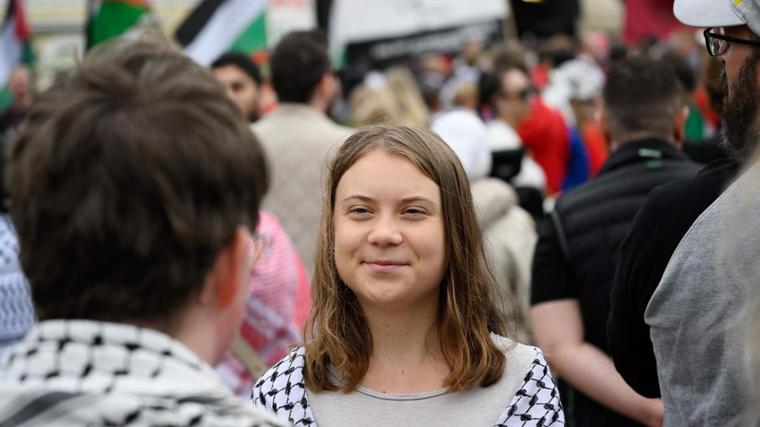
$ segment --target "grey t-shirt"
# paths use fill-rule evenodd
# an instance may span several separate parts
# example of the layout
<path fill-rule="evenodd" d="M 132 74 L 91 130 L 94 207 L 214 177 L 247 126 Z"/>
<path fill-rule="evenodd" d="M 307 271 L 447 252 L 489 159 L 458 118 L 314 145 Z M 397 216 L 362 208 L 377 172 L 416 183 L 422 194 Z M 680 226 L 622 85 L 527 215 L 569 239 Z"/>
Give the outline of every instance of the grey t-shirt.
<path fill-rule="evenodd" d="M 745 341 L 742 314 L 745 303 L 758 297 L 758 278 L 760 274 L 760 201 L 757 197 L 757 187 L 760 180 L 760 165 L 755 165 L 726 190 L 695 222 L 678 245 L 645 312 L 645 319 L 648 324 L 657 362 L 658 375 L 665 408 L 664 426 L 730 426 L 747 425 L 741 420 L 749 404 L 743 362 Z"/>
<path fill-rule="evenodd" d="M 440 425 L 475 426 L 492 426 L 498 421 L 499 417 L 508 407 L 515 394 L 520 388 L 536 357 L 536 349 L 492 334 L 494 341 L 505 353 L 507 357 L 506 366 L 502 378 L 496 383 L 486 388 L 477 386 L 469 389 L 451 393 L 444 389 L 420 393 L 399 394 L 395 393 L 383 393 L 359 386 L 355 392 L 347 394 L 339 391 L 331 391 L 315 393 L 307 390 L 307 396 L 314 415 L 321 427 L 368 426 L 387 427 Z"/>

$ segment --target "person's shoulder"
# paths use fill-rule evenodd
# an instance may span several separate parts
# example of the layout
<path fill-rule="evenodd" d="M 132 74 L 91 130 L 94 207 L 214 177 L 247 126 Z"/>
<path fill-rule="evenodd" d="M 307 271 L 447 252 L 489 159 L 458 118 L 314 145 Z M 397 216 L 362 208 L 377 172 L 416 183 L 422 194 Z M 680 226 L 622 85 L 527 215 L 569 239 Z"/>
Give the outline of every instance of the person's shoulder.
<path fill-rule="evenodd" d="M 640 215 L 648 228 L 652 225 L 667 229 L 677 226 L 682 227 L 691 225 L 706 208 L 717 199 L 738 171 L 738 165 L 735 161 L 723 160 L 709 165 L 695 175 L 675 180 L 657 187 L 651 191 L 641 208 Z M 677 211 L 672 209 L 678 205 Z"/>
<path fill-rule="evenodd" d="M 286 420 L 295 425 L 309 426 L 314 423 L 314 417 L 307 399 L 303 370 L 305 363 L 305 348 L 297 347 L 292 350 L 276 364 L 261 376 L 253 388 L 251 397 L 255 406 L 273 413 L 281 420 Z"/>
<path fill-rule="evenodd" d="M 504 351 L 507 356 L 507 368 L 504 375 L 514 376 L 519 386 L 508 405 L 500 416 L 497 425 L 519 426 L 564 425 L 564 414 L 557 389 L 548 364 L 543 353 L 539 348 L 519 343 L 507 338 L 492 334 L 492 339 L 496 345 Z"/>
<path fill-rule="evenodd" d="M 706 191 L 720 193 L 722 190 L 738 172 L 739 168 L 739 164 L 734 160 L 728 159 L 721 159 L 706 166 L 693 175 L 672 181 L 658 187 L 652 192 L 652 196 L 662 200 L 664 200 L 674 197 L 697 197 L 705 194 Z"/>
<path fill-rule="evenodd" d="M 494 343 L 507 357 L 507 365 L 512 367 L 512 369 L 519 368 L 518 371 L 523 372 L 527 372 L 538 359 L 543 359 L 543 352 L 537 347 L 524 344 L 509 338 L 494 334 L 491 334 L 491 338 Z"/>
<path fill-rule="evenodd" d="M 292 349 L 281 359 L 274 365 L 261 375 L 254 386 L 254 399 L 257 398 L 256 393 L 260 393 L 265 390 L 267 391 L 276 386 L 278 379 L 286 378 L 292 380 L 303 383 L 303 370 L 305 363 L 305 349 L 299 346 Z"/>

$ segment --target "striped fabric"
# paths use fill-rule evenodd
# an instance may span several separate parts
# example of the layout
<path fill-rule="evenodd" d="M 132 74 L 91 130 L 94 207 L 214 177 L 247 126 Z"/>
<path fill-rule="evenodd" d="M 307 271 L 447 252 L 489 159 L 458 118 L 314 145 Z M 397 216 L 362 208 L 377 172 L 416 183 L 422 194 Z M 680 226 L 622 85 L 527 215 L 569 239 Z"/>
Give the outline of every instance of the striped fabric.
<path fill-rule="evenodd" d="M 248 54 L 257 49 L 267 48 L 267 38 L 265 16 L 268 0 L 202 0 L 179 27 L 175 33 L 175 38 L 180 45 L 184 46 L 187 54 L 201 65 L 207 66 L 220 55 L 230 50 L 239 51 Z"/>

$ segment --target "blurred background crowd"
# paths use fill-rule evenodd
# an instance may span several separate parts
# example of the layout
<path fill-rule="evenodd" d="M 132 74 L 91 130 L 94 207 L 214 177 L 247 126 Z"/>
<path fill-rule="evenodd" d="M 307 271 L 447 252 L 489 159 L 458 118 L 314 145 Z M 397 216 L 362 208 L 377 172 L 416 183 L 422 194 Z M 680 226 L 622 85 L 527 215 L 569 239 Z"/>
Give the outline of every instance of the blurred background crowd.
<path fill-rule="evenodd" d="M 622 420 L 604 413 L 624 413 L 642 423 L 649 415 L 594 397 L 603 392 L 574 377 L 574 367 L 551 361 L 552 354 L 563 354 L 546 329 L 531 327 L 531 306 L 567 297 L 581 301 L 584 335 L 598 337 L 592 344 L 607 354 L 606 321 L 615 259 L 591 272 L 605 276 L 602 288 L 593 295 L 547 290 L 545 274 L 534 277 L 536 267 L 556 273 L 563 270 L 545 261 L 552 256 L 541 252 L 541 240 L 554 238 L 539 226 L 548 212 L 559 211 L 568 220 L 570 202 L 554 207 L 561 196 L 591 180 L 605 169 L 606 160 L 627 140 L 611 140 L 608 128 L 600 122 L 607 73 L 619 62 L 636 55 L 668 65 L 678 82 L 674 87 L 684 111 L 678 120 L 678 144 L 690 163 L 706 164 L 731 155 L 720 143 L 721 63 L 705 52 L 703 34 L 680 24 L 673 16 L 671 0 L 2 0 L 5 12 L 0 56 L 0 135 L 5 141 L 23 119 L 35 97 L 75 64 L 90 47 L 114 37 L 126 37 L 146 29 L 157 29 L 173 40 L 195 61 L 210 69 L 251 123 L 272 164 L 272 185 L 265 200 L 258 231 L 267 241 L 252 275 L 247 317 L 232 347 L 217 370 L 236 393 L 246 397 L 256 377 L 286 353 L 288 346 L 300 342 L 311 301 L 309 291 L 310 274 L 314 271 L 314 240 L 321 210 L 322 161 L 335 142 L 346 137 L 352 129 L 369 124 L 402 124 L 430 128 L 456 151 L 469 179 L 491 267 L 507 298 L 506 314 L 519 325 L 521 342 L 538 342 L 549 354 L 553 370 L 575 384 L 563 389 L 569 413 L 578 408 L 578 425 L 621 425 Z M 3 286 L 3 346 L 19 338 L 35 322 L 27 290 Z M 15 240 L 0 241 L 9 273 L 2 280 L 24 282 L 13 259 Z M 609 246 L 614 253 L 643 198 L 626 211 L 623 230 L 600 227 L 614 236 Z M 561 324 L 563 317 L 549 311 L 549 325 Z M 546 323 L 545 312 L 533 316 L 540 326 Z M 629 388 L 622 392 L 622 402 L 636 393 Z M 574 396 L 573 385 L 592 397 Z M 534 267 L 534 247 L 543 264 Z M 604 302 L 585 304 L 602 294 Z M 6 234 L 13 234 L 6 216 Z"/>
<path fill-rule="evenodd" d="M 535 217 L 541 214 L 543 198 L 580 185 L 595 174 L 607 156 L 607 142 L 595 124 L 605 72 L 613 61 L 635 52 L 670 62 L 678 73 L 690 113 L 686 123 L 687 154 L 702 163 L 722 155 L 712 142 L 718 128 L 719 64 L 706 59 L 700 35 L 674 20 L 671 1 L 561 0 L 527 1 L 488 0 L 471 3 L 456 1 L 393 1 L 376 4 L 353 0 L 194 1 L 190 0 L 98 1 L 5 0 L 4 55 L 0 75 L 1 132 L 5 134 L 20 121 L 35 92 L 43 90 L 60 74 L 71 68 L 87 49 L 106 39 L 143 28 L 157 28 L 178 43 L 199 63 L 210 67 L 215 60 L 232 61 L 217 67 L 231 82 L 237 70 L 246 71 L 254 89 L 236 88 L 252 119 L 275 109 L 278 99 L 271 86 L 268 54 L 285 32 L 316 28 L 323 31 L 338 87 L 326 110 L 337 123 L 353 127 L 379 122 L 417 125 L 459 126 L 462 119 L 471 127 L 485 126 L 483 135 L 463 131 L 496 155 L 489 169 L 483 163 L 469 173 L 495 176 L 515 184 L 521 205 Z M 473 112 L 474 116 L 441 114 L 453 110 Z M 239 58 L 219 58 L 228 51 L 242 54 Z"/>

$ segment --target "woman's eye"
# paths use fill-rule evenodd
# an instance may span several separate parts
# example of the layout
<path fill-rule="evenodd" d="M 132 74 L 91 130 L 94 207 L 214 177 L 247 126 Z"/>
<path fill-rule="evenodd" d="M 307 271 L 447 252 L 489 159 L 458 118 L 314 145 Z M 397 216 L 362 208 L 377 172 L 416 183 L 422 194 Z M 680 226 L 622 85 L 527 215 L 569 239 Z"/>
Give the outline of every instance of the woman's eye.
<path fill-rule="evenodd" d="M 355 207 L 350 209 L 349 209 L 348 213 L 350 214 L 357 215 L 364 215 L 369 213 L 369 210 L 363 207 Z"/>
<path fill-rule="evenodd" d="M 425 214 L 425 213 L 426 212 L 421 209 L 415 208 L 409 208 L 403 211 L 404 215 L 417 216 L 421 216 Z"/>

